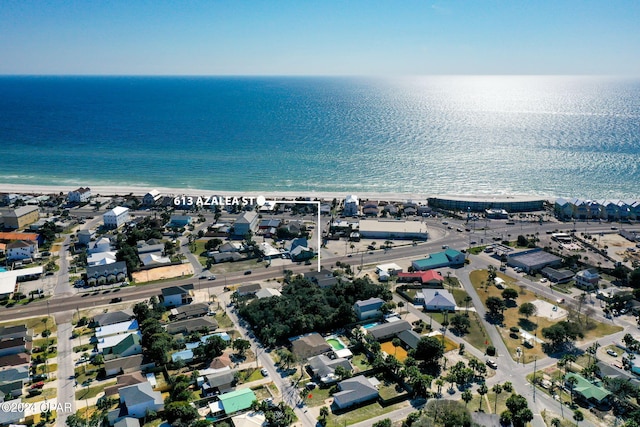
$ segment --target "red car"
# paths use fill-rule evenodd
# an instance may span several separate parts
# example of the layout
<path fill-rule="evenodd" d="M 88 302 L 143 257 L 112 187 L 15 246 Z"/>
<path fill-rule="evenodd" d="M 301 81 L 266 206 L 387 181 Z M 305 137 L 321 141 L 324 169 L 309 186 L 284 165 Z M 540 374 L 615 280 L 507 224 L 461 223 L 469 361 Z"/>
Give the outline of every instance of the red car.
<path fill-rule="evenodd" d="M 29 388 L 34 389 L 41 389 L 46 384 L 43 382 L 39 382 L 34 384 Z"/>

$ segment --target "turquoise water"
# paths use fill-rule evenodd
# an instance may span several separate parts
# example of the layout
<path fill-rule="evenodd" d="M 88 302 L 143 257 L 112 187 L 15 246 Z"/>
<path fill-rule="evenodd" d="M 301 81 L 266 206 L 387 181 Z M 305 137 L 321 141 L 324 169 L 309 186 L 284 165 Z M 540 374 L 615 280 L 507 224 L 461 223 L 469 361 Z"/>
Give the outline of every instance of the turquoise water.
<path fill-rule="evenodd" d="M 0 141 L 2 160 L 0 183 L 79 185 L 124 185 L 182 187 L 225 191 L 370 192 L 405 192 L 423 194 L 515 194 L 599 198 L 635 198 L 640 196 L 640 79 L 530 76 L 436 76 L 392 79 L 335 78 L 26 77 L 0 77 Z"/>
<path fill-rule="evenodd" d="M 369 329 L 374 327 L 380 324 L 381 323 L 375 322 L 377 323 L 372 323 L 361 326 L 365 329 Z"/>

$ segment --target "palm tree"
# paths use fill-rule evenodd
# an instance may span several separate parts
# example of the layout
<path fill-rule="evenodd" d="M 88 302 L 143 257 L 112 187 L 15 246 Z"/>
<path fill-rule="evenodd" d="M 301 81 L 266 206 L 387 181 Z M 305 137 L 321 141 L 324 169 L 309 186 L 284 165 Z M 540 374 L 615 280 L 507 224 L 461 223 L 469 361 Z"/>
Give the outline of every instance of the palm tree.
<path fill-rule="evenodd" d="M 499 384 L 495 384 L 492 388 L 492 390 L 495 394 L 494 409 L 494 413 L 497 413 L 497 405 L 498 395 L 501 394 L 502 390 L 502 386 Z"/>
<path fill-rule="evenodd" d="M 566 380 L 570 387 L 571 399 L 571 403 L 573 407 L 574 400 L 573 402 L 573 397 L 574 393 L 573 393 L 575 385 L 579 382 L 578 381 L 573 375 Z"/>
<path fill-rule="evenodd" d="M 319 413 L 320 417 L 324 420 L 329 416 L 329 411 L 328 407 L 324 406 L 322 408 L 321 406 Z"/>
<path fill-rule="evenodd" d="M 561 425 L 561 420 L 558 418 L 553 418 L 550 423 L 551 425 L 551 427 L 560 427 Z"/>
<path fill-rule="evenodd" d="M 438 378 L 435 382 L 435 383 L 437 387 L 437 393 L 439 397 L 441 395 L 441 391 L 444 384 L 444 381 L 440 378 Z"/>
<path fill-rule="evenodd" d="M 401 345 L 401 340 L 398 338 L 393 338 L 392 343 L 392 344 L 394 348 L 394 356 L 395 356 L 397 351 L 397 347 L 400 347 Z"/>
<path fill-rule="evenodd" d="M 576 426 L 578 426 L 579 422 L 584 420 L 584 416 L 582 412 L 579 410 L 575 410 L 573 416 L 573 417 L 576 422 Z"/>
<path fill-rule="evenodd" d="M 465 306 L 465 314 L 469 315 L 468 314 L 468 308 L 469 304 L 472 300 L 472 298 L 468 295 L 464 298 Z"/>
<path fill-rule="evenodd" d="M 478 393 L 480 396 L 479 411 L 480 413 L 482 411 L 481 406 L 482 408 L 482 403 L 484 395 L 487 394 L 488 390 L 488 387 L 483 383 L 478 389 Z"/>
<path fill-rule="evenodd" d="M 462 394 L 462 398 L 465 403 L 465 408 L 466 408 L 468 403 L 472 400 L 473 397 L 471 392 L 469 390 L 465 390 Z"/>

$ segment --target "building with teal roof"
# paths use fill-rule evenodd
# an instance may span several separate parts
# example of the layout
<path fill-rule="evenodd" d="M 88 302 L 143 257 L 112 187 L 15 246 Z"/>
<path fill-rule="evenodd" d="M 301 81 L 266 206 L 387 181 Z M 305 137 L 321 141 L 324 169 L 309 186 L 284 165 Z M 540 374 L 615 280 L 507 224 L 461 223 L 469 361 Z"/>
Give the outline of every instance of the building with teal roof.
<path fill-rule="evenodd" d="M 412 267 L 416 270 L 422 271 L 439 268 L 447 267 L 462 266 L 465 260 L 465 256 L 462 252 L 452 249 L 446 249 L 445 251 L 434 253 L 425 258 L 413 261 L 412 262 Z"/>
<path fill-rule="evenodd" d="M 608 390 L 599 385 L 599 382 L 591 382 L 577 373 L 569 373 L 566 375 L 565 382 L 566 386 L 576 395 L 586 401 L 596 404 L 598 407 L 608 403 L 608 400 L 611 394 Z M 569 378 L 576 378 L 576 383 L 572 388 L 568 381 Z"/>
<path fill-rule="evenodd" d="M 224 410 L 227 415 L 240 411 L 246 410 L 250 408 L 253 401 L 257 400 L 255 393 L 250 388 L 246 388 L 242 389 L 239 389 L 232 392 L 221 394 L 219 398 Z"/>

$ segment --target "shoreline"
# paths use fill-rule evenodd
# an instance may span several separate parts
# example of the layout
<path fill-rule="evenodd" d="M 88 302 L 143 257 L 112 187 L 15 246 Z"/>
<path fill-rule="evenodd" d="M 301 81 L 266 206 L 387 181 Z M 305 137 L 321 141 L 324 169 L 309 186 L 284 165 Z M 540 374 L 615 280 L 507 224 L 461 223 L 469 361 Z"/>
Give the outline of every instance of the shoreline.
<path fill-rule="evenodd" d="M 261 195 L 273 199 L 293 199 L 297 197 L 306 197 L 322 199 L 336 199 L 341 200 L 349 194 L 355 194 L 360 200 L 399 201 L 407 200 L 424 201 L 431 197 L 452 198 L 456 199 L 463 198 L 467 200 L 485 200 L 490 199 L 515 201 L 538 200 L 545 200 L 553 203 L 557 197 L 543 196 L 496 194 L 470 195 L 459 194 L 455 195 L 445 195 L 406 193 L 393 192 L 389 193 L 371 192 L 359 192 L 339 193 L 316 191 L 305 192 L 287 191 L 266 192 L 252 191 L 219 191 L 188 188 L 156 187 L 144 187 L 119 185 L 99 186 L 88 186 L 91 190 L 92 196 L 123 196 L 131 194 L 135 196 L 143 196 L 154 189 L 166 196 L 210 196 L 239 197 L 243 196 L 256 197 Z M 56 185 L 9 184 L 0 183 L 0 193 L 33 194 L 57 194 L 62 193 L 66 196 L 68 192 L 76 190 L 79 186 Z"/>

